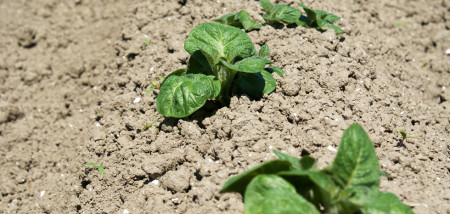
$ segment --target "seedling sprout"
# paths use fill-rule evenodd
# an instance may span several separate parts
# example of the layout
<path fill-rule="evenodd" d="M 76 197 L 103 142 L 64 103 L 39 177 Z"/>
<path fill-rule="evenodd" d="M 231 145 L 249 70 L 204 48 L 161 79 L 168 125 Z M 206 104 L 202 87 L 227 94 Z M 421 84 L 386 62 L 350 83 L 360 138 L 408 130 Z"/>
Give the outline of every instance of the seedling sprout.
<path fill-rule="evenodd" d="M 159 89 L 161 85 L 164 81 L 164 78 L 163 77 L 158 75 L 157 77 L 158 77 L 160 81 L 158 82 L 157 82 L 153 80 L 151 80 L 151 83 L 153 86 L 147 90 L 146 95 L 148 95 L 155 89 Z"/>
<path fill-rule="evenodd" d="M 404 144 L 405 140 L 409 138 L 416 139 L 422 139 L 418 137 L 408 136 L 407 136 L 406 132 L 403 130 L 396 130 L 395 132 L 399 133 L 400 135 L 401 133 L 402 138 L 398 144 L 396 145 L 399 147 L 404 146 Z"/>

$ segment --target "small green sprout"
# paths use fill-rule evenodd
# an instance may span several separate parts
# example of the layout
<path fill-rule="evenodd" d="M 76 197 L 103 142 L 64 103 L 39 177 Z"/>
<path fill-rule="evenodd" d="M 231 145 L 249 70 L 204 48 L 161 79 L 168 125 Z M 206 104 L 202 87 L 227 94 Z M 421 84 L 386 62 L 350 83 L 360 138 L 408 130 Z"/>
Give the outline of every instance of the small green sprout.
<path fill-rule="evenodd" d="M 401 27 L 407 24 L 410 24 L 410 22 L 396 22 L 396 26 L 399 27 Z"/>
<path fill-rule="evenodd" d="M 396 132 L 400 134 L 401 134 L 402 138 L 398 144 L 397 146 L 402 147 L 400 146 L 404 146 L 404 141 L 409 138 L 416 139 L 422 139 L 418 137 L 408 136 L 407 136 L 406 132 L 403 130 L 397 130 L 394 132 Z"/>
<path fill-rule="evenodd" d="M 422 62 L 421 65 L 422 68 L 428 65 L 430 63 L 426 62 Z"/>
<path fill-rule="evenodd" d="M 160 117 L 159 117 L 151 122 L 152 123 L 146 123 L 145 127 L 140 131 L 137 133 L 140 133 L 147 130 L 152 127 L 153 127 L 154 122 L 155 123 L 162 118 L 164 117 L 162 116 Z M 156 126 L 155 125 L 155 129 L 157 129 L 160 127 Z"/>
<path fill-rule="evenodd" d="M 144 39 L 144 43 L 143 44 L 144 46 L 148 46 L 150 43 L 151 42 L 147 39 Z"/>
<path fill-rule="evenodd" d="M 101 173 L 99 174 L 103 174 L 104 172 L 104 167 L 96 163 L 86 163 L 82 165 L 87 166 L 93 166 L 97 167 L 99 172 Z"/>
<path fill-rule="evenodd" d="M 161 85 L 164 81 L 164 78 L 161 76 L 156 76 L 158 77 L 160 81 L 158 82 L 151 80 L 151 84 L 154 85 L 149 89 L 147 90 L 146 95 L 148 95 L 155 89 L 159 89 Z"/>

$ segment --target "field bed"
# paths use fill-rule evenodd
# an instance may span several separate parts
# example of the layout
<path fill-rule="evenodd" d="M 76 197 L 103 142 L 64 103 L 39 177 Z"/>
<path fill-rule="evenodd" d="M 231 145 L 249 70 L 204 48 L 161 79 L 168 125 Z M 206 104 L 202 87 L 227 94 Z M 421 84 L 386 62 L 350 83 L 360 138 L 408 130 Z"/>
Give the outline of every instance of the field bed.
<path fill-rule="evenodd" d="M 247 33 L 257 48 L 267 43 L 271 50 L 269 59 L 286 72 L 282 78 L 274 74 L 277 84 L 275 92 L 256 100 L 244 95 L 233 95 L 230 106 L 219 108 L 209 105 L 185 119 L 164 118 L 155 122 L 159 127 L 142 131 L 146 124 L 161 116 L 156 109 L 157 89 L 145 95 L 152 81 L 186 65 L 189 55 L 182 45 L 193 27 L 229 13 L 246 9 L 255 20 L 262 22 L 263 11 L 258 1 L 221 0 L 109 1 L 56 0 L 36 1 L 2 1 L 0 8 L 0 207 L 5 213 L 243 213 L 242 199 L 238 194 L 218 194 L 226 180 L 266 160 L 274 159 L 273 149 L 298 157 L 308 154 L 319 160 L 319 167 L 327 166 L 333 159 L 344 129 L 357 122 L 362 125 L 375 145 L 380 167 L 390 178 L 381 177 L 381 190 L 394 193 L 416 213 L 450 213 L 449 139 L 450 127 L 450 55 L 445 53 L 450 47 L 450 5 L 448 1 L 387 1 L 306 1 L 302 3 L 316 9 L 326 10 L 343 18 L 335 24 L 347 32 L 336 36 L 334 31 L 320 32 L 312 28 L 267 25 Z M 401 137 L 394 131 L 401 129 L 421 139 L 408 139 L 404 147 L 396 147 Z M 96 167 L 82 165 L 95 162 L 105 167 L 101 175 Z M 282 0 L 276 3 L 297 6 L 298 1 Z"/>

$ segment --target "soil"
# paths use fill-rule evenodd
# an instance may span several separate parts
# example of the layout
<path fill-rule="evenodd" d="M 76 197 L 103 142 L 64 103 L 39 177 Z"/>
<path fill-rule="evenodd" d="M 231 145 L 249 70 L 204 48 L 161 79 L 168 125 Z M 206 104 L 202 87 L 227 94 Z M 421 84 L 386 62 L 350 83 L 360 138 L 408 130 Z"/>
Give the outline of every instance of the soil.
<path fill-rule="evenodd" d="M 294 156 L 310 155 L 317 159 L 320 168 L 333 161 L 343 131 L 353 123 L 361 123 L 375 145 L 382 170 L 390 176 L 381 178 L 381 190 L 394 193 L 416 213 L 450 213 L 449 139 L 450 125 L 450 57 L 446 52 L 450 47 L 450 3 L 444 0 L 318 1 L 307 0 L 302 3 L 312 8 L 329 11 L 343 18 L 336 23 L 348 33 L 340 35 L 299 27 L 266 25 L 261 30 L 248 33 L 257 48 L 266 43 L 271 49 L 270 60 L 287 72 L 284 77 L 273 76 L 278 80 L 275 92 L 256 100 L 244 95 L 233 95 L 230 106 L 219 108 L 206 107 L 186 119 L 160 119 L 155 123 L 158 127 L 142 131 L 146 124 L 160 117 L 156 110 L 157 89 L 146 95 L 152 80 L 185 66 L 189 56 L 182 46 L 192 27 L 228 13 L 244 9 L 261 23 L 263 11 L 257 1 L 222 0 L 112 1 L 55 0 L 33 1 L 1 1 L 0 9 L 0 210 L 9 213 L 243 213 L 242 198 L 236 194 L 218 194 L 225 180 L 266 160 L 275 158 L 272 150 L 276 149 Z M 401 136 L 394 131 L 401 129 L 421 139 L 408 139 L 403 147 L 397 146 Z M 104 165 L 104 173 L 100 174 L 95 166 L 83 166 L 84 162 Z M 297 1 L 283 0 L 277 3 L 296 6 Z"/>

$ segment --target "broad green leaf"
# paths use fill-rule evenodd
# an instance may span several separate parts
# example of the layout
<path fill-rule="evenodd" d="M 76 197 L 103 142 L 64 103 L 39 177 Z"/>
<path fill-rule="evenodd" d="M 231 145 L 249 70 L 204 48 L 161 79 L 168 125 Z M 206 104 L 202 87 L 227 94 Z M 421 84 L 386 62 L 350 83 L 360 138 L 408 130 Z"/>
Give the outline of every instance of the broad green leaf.
<path fill-rule="evenodd" d="M 330 13 L 323 11 L 327 14 L 326 15 L 323 19 L 326 21 L 329 21 L 327 22 L 333 23 L 341 19 L 340 18 L 340 17 L 337 16 L 331 13 Z"/>
<path fill-rule="evenodd" d="M 295 8 L 285 5 L 273 5 L 274 15 L 272 15 L 272 18 L 278 19 L 287 24 L 292 24 L 296 22 L 300 17 L 301 16 L 301 12 L 299 9 Z"/>
<path fill-rule="evenodd" d="M 411 208 L 401 202 L 395 195 L 391 193 L 381 192 L 377 190 L 372 190 L 362 188 L 358 188 L 358 189 L 350 199 L 350 203 L 351 202 L 359 206 L 364 208 L 361 209 L 365 210 L 365 213 L 372 214 L 413 214 Z"/>
<path fill-rule="evenodd" d="M 192 55 L 197 51 L 201 50 L 203 54 L 207 59 L 210 55 L 213 64 L 210 66 L 217 64 L 222 57 L 229 63 L 233 63 L 237 60 L 243 59 L 254 55 L 256 52 L 255 48 L 247 34 L 238 28 L 218 23 L 206 23 L 196 26 L 190 33 L 184 44 L 185 50 Z"/>
<path fill-rule="evenodd" d="M 301 12 L 299 9 L 291 7 L 287 5 L 273 5 L 267 0 L 260 0 L 260 3 L 264 10 L 268 13 L 263 15 L 263 18 L 270 23 L 281 21 L 287 24 L 291 24 L 296 23 L 296 22 L 301 16 Z"/>
<path fill-rule="evenodd" d="M 293 170 L 291 171 L 283 171 L 276 174 L 280 176 L 295 186 L 297 190 L 302 196 L 311 201 L 317 206 L 321 203 L 326 207 L 330 206 L 331 200 L 337 192 L 337 188 L 334 183 L 330 176 L 320 171 L 310 170 Z"/>
<path fill-rule="evenodd" d="M 364 186 L 373 189 L 378 189 L 379 185 L 379 165 L 373 144 L 364 130 L 359 124 L 354 124 L 344 131 L 338 150 L 337 154 L 332 165 L 332 171 L 334 178 L 343 190 L 354 187 Z"/>
<path fill-rule="evenodd" d="M 284 72 L 281 68 L 274 66 L 269 66 L 269 67 L 264 70 L 266 70 L 270 73 L 275 73 L 279 75 L 281 78 L 284 74 Z"/>
<path fill-rule="evenodd" d="M 340 34 L 345 33 L 345 31 L 336 26 L 331 23 L 330 23 L 327 21 L 320 19 L 318 19 L 316 20 L 319 30 L 323 30 L 330 29 L 334 30 L 336 34 Z"/>
<path fill-rule="evenodd" d="M 272 214 L 291 213 L 314 214 L 319 214 L 320 212 L 316 209 L 314 205 L 310 203 L 297 193 L 293 186 L 282 178 L 276 175 L 259 175 L 250 182 L 245 192 L 244 203 L 245 214 Z"/>
<path fill-rule="evenodd" d="M 263 58 L 253 56 L 253 57 L 246 58 L 242 60 L 237 62 L 233 65 L 224 60 L 221 60 L 221 63 L 226 67 L 232 70 L 241 72 L 250 73 L 256 73 L 261 72 L 264 68 L 266 64 L 268 64 L 272 63 L 271 61 Z"/>
<path fill-rule="evenodd" d="M 193 53 L 188 62 L 187 73 L 186 71 L 187 74 L 194 73 L 201 73 L 207 75 L 214 75 L 213 72 L 213 71 L 209 64 L 207 59 L 203 54 L 201 51 L 197 51 Z"/>
<path fill-rule="evenodd" d="M 262 58 L 268 58 L 270 54 L 268 45 L 266 44 L 265 44 L 262 46 L 261 47 L 259 51 L 258 56 Z"/>
<path fill-rule="evenodd" d="M 251 181 L 255 177 L 261 174 L 273 174 L 281 171 L 285 171 L 289 170 L 290 164 L 289 162 L 284 160 L 276 159 L 277 160 L 272 160 L 265 162 L 250 169 L 241 174 L 238 175 L 231 178 L 225 183 L 220 192 L 220 193 L 231 192 L 237 192 L 244 196 L 245 190 L 247 186 Z"/>
<path fill-rule="evenodd" d="M 263 94 L 268 94 L 272 92 L 276 89 L 276 81 L 273 77 L 271 73 L 267 72 L 266 70 L 262 70 L 260 73 L 264 79 L 265 83 L 264 85 Z"/>
<path fill-rule="evenodd" d="M 281 159 L 284 160 L 289 161 L 291 165 L 291 170 L 297 170 L 302 169 L 302 166 L 300 164 L 300 160 L 297 158 L 293 156 L 288 155 L 280 152 L 276 150 L 272 151 Z"/>
<path fill-rule="evenodd" d="M 239 89 L 244 93 L 250 96 L 255 97 L 261 97 L 265 94 L 268 94 L 275 90 L 276 86 L 276 81 L 271 74 L 264 70 L 263 70 L 259 73 L 244 73 L 242 72 L 237 75 L 239 75 L 236 84 Z"/>
<path fill-rule="evenodd" d="M 261 24 L 257 22 L 250 19 L 250 17 L 249 13 L 243 10 L 242 10 L 236 14 L 236 16 L 244 29 L 247 31 L 255 29 L 259 29 L 263 26 Z"/>
<path fill-rule="evenodd" d="M 238 77 L 236 81 L 236 87 L 240 89 L 242 93 L 246 94 L 252 97 L 262 97 L 264 93 L 265 81 L 261 74 L 262 73 L 244 73 L 242 72 L 238 74 Z"/>
<path fill-rule="evenodd" d="M 166 117 L 173 117 L 180 118 L 188 116 L 203 106 L 207 100 L 215 98 L 219 95 L 221 86 L 220 82 L 213 76 L 207 76 L 203 74 L 189 74 L 181 76 L 170 76 L 164 83 L 161 88 L 157 98 L 157 109 L 159 113 Z"/>
<path fill-rule="evenodd" d="M 266 13 L 271 14 L 273 9 L 273 6 L 269 0 L 260 0 L 260 3 L 263 8 L 266 12 Z"/>

